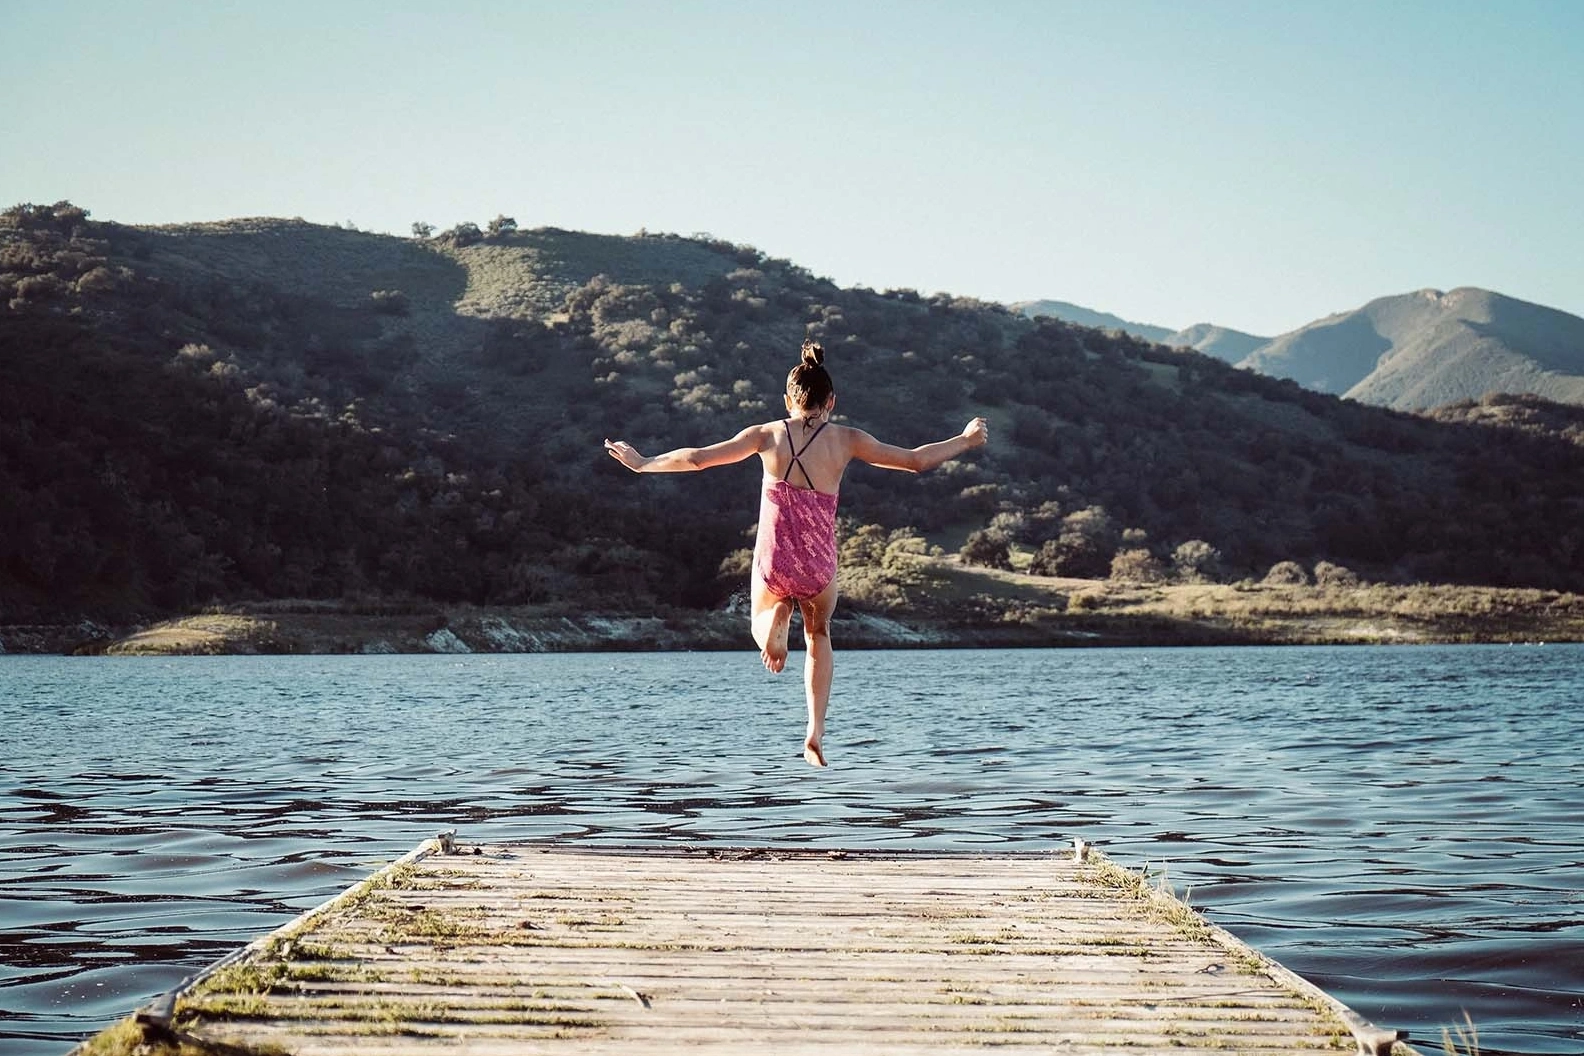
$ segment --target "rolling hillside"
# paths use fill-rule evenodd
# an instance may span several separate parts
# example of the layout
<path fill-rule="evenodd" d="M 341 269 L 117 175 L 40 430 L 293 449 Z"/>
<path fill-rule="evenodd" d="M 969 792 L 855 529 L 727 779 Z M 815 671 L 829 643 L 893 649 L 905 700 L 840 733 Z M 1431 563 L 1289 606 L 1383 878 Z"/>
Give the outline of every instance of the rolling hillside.
<path fill-rule="evenodd" d="M 1210 323 L 1200 323 L 1178 331 L 1165 327 L 1131 321 L 1114 315 L 1060 300 L 1037 300 L 1024 302 L 1016 302 L 1009 306 L 1012 310 L 1029 318 L 1044 316 L 1089 327 L 1120 330 L 1141 339 L 1175 348 L 1186 347 L 1224 361 L 1235 364 L 1272 340 Z"/>
<path fill-rule="evenodd" d="M 1090 309 L 1068 302 L 1056 300 L 1037 300 L 1013 303 L 1009 306 L 1013 311 L 1032 319 L 1044 316 L 1098 329 L 1115 329 L 1155 343 L 1168 343 L 1173 333 L 1170 328 L 1135 322 L 1111 314 Z"/>
<path fill-rule="evenodd" d="M 944 294 L 841 289 L 790 262 L 717 239 L 457 228 L 430 238 L 398 238 L 269 218 L 149 229 L 95 221 L 67 202 L 0 213 L 0 495 L 0 623 L 88 614 L 153 615 L 234 600 L 327 598 L 383 610 L 419 602 L 561 605 L 585 612 L 719 605 L 742 586 L 742 548 L 750 546 L 758 468 L 747 463 L 694 476 L 630 476 L 603 453 L 601 439 L 622 436 L 646 452 L 726 438 L 747 423 L 778 416 L 783 377 L 805 335 L 824 341 L 846 420 L 909 446 L 951 435 L 976 413 L 991 418 L 994 442 L 972 456 L 920 477 L 853 466 L 842 486 L 844 563 L 857 571 L 915 547 L 1017 547 L 1053 574 L 1102 574 L 1123 548 L 1166 563 L 1185 542 L 1218 552 L 1220 577 L 1260 576 L 1277 561 L 1336 562 L 1374 578 L 1584 589 L 1584 454 L 1570 420 L 1539 403 L 1508 413 L 1434 421 L 1341 401 L 1195 353 Z M 848 592 L 856 604 L 886 604 L 879 587 Z"/>
<path fill-rule="evenodd" d="M 1187 347 L 1230 363 L 1236 364 L 1269 343 L 1271 339 L 1208 323 L 1200 323 L 1164 338 L 1163 343 L 1171 347 Z"/>

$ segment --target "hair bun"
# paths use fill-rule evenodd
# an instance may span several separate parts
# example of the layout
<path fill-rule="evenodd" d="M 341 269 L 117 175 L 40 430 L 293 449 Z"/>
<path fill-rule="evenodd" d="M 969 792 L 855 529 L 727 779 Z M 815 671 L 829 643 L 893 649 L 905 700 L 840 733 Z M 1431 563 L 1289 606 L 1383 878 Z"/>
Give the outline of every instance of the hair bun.
<path fill-rule="evenodd" d="M 818 342 L 811 340 L 805 340 L 801 348 L 802 359 L 805 364 L 817 366 L 823 364 L 824 352 L 823 348 Z"/>

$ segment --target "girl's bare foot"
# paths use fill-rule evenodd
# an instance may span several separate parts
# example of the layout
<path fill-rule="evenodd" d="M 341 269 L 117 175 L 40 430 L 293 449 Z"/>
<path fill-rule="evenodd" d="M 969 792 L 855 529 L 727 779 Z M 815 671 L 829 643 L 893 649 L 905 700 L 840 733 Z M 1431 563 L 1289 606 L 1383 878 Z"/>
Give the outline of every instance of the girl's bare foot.
<path fill-rule="evenodd" d="M 807 728 L 803 754 L 805 759 L 810 765 L 821 768 L 826 767 L 827 763 L 822 751 L 823 721 L 811 720 Z"/>
<path fill-rule="evenodd" d="M 778 673 L 784 669 L 789 649 L 788 645 L 790 621 L 792 613 L 791 603 L 783 600 L 776 605 L 772 613 L 772 619 L 765 645 L 761 651 L 761 658 L 766 669 L 773 673 Z"/>

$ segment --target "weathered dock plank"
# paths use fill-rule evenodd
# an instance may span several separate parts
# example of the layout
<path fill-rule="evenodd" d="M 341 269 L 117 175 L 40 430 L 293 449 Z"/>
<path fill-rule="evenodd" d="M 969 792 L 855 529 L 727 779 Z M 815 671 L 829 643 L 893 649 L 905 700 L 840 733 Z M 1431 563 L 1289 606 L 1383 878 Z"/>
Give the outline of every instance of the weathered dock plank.
<path fill-rule="evenodd" d="M 1186 1053 L 1385 1052 L 1391 1043 L 1324 994 L 1105 859 L 1063 855 L 612 851 L 512 844 L 455 849 L 447 839 L 406 859 L 209 971 L 143 1015 L 83 1046 L 83 1053 L 115 1052 L 118 1038 L 165 1037 L 202 1051 L 313 1054 L 668 1052 L 690 1047 L 720 1052 L 910 1054 L 1002 1047 L 1087 1053 L 1118 1049 Z"/>

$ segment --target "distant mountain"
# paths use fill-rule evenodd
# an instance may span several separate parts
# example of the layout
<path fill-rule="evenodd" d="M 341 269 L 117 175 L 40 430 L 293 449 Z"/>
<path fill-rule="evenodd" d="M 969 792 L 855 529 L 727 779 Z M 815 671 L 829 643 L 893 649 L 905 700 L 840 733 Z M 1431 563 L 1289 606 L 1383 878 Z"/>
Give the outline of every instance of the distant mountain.
<path fill-rule="evenodd" d="M 1088 326 L 1115 329 L 1175 348 L 1188 348 L 1259 373 L 1294 380 L 1307 388 L 1397 410 L 1420 410 L 1464 400 L 1477 400 L 1489 393 L 1533 394 L 1559 402 L 1584 405 L 1584 318 L 1475 287 L 1463 287 L 1445 293 L 1431 289 L 1376 299 L 1358 309 L 1326 317 L 1272 339 L 1204 322 L 1176 332 L 1057 300 L 1020 302 L 1010 307 L 1029 317 L 1044 315 Z"/>
<path fill-rule="evenodd" d="M 1068 302 L 1056 300 L 1036 300 L 1014 303 L 1009 306 L 1012 310 L 1029 318 L 1048 317 L 1085 326 L 1109 330 L 1119 330 L 1152 342 L 1169 344 L 1174 332 L 1169 328 L 1130 321 L 1108 313 L 1096 311 Z"/>
<path fill-rule="evenodd" d="M 1420 410 L 1461 400 L 1476 400 L 1488 393 L 1530 393 L 1561 402 L 1584 404 L 1584 318 L 1476 288 L 1463 287 L 1445 293 L 1430 289 L 1374 300 L 1359 309 L 1328 317 L 1277 338 L 1249 355 L 1238 365 L 1267 374 L 1290 378 L 1310 388 L 1401 410 Z"/>
<path fill-rule="evenodd" d="M 1012 303 L 1011 309 L 1030 318 L 1045 316 L 1081 325 L 1110 330 L 1119 330 L 1145 340 L 1173 347 L 1187 347 L 1236 365 L 1271 339 L 1208 323 L 1201 323 L 1176 332 L 1166 327 L 1127 320 L 1115 315 L 1059 300 L 1038 300 Z"/>
<path fill-rule="evenodd" d="M 1162 342 L 1172 347 L 1187 347 L 1230 363 L 1236 364 L 1270 342 L 1271 338 L 1254 335 L 1209 323 L 1200 323 L 1171 335 Z"/>

